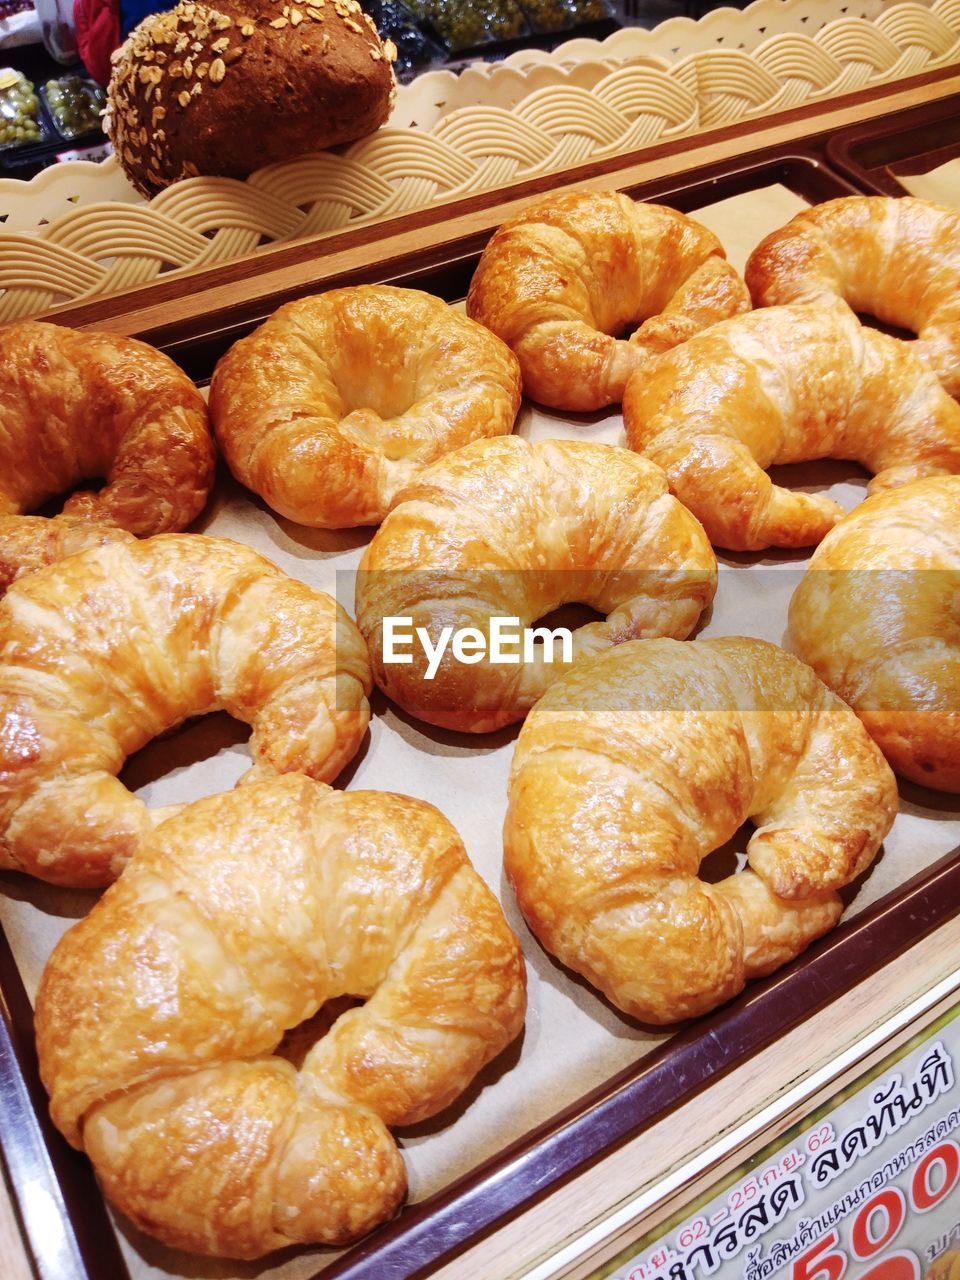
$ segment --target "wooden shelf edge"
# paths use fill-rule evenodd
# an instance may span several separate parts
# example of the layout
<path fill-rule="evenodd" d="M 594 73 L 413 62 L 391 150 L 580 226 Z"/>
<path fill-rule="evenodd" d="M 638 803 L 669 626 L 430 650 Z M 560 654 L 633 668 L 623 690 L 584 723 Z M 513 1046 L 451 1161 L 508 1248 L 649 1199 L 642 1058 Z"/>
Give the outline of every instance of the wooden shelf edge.
<path fill-rule="evenodd" d="M 171 335 L 195 336 L 208 320 L 226 314 L 265 315 L 279 300 L 384 274 L 385 263 L 392 269 L 421 269 L 480 248 L 496 227 L 548 189 L 630 188 L 654 179 L 683 176 L 710 164 L 827 135 L 836 130 L 960 94 L 960 66 L 953 66 L 821 103 L 802 106 L 763 120 L 745 122 L 663 143 L 599 163 L 591 163 L 354 228 L 268 247 L 218 266 L 165 276 L 155 283 L 100 298 L 89 298 L 49 310 L 44 317 L 79 328 L 93 328 L 140 337 L 158 344 Z"/>

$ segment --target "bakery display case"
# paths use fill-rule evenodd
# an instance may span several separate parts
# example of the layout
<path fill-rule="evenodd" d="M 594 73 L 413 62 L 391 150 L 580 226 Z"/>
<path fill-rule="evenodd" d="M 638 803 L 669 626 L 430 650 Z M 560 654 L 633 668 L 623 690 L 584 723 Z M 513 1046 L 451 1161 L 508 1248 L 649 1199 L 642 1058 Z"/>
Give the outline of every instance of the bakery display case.
<path fill-rule="evenodd" d="M 841 131 L 827 143 L 827 156 L 838 172 L 849 174 L 863 189 L 894 196 L 908 194 L 935 200 L 949 194 L 950 175 L 957 167 L 959 147 L 956 121 L 951 116 L 927 121 L 922 113 L 908 111 L 889 121 L 869 127 L 855 127 Z"/>
<path fill-rule="evenodd" d="M 453 824 L 524 945 L 530 1006 L 524 1034 L 448 1112 L 398 1133 L 410 1179 L 410 1198 L 396 1218 L 347 1248 L 285 1251 L 253 1264 L 198 1259 L 158 1244 L 108 1208 L 89 1165 L 53 1128 L 36 1066 L 32 1007 L 41 971 L 59 936 L 94 904 L 92 891 L 57 889 L 8 873 L 0 913 L 2 1139 L 9 1203 L 10 1276 L 143 1277 L 504 1277 L 691 1280 L 699 1274 L 860 1276 L 883 1263 L 885 1280 L 931 1276 L 956 1243 L 957 1010 L 960 1005 L 960 808 L 951 794 L 902 783 L 900 812 L 874 866 L 845 891 L 842 923 L 788 964 L 705 1016 L 662 1029 L 629 1018 L 540 947 L 521 916 L 502 867 L 501 829 L 517 725 L 476 737 L 430 727 L 375 693 L 370 733 L 337 788 L 402 792 L 435 805 Z M 530 62 L 475 73 L 471 94 L 487 79 L 505 104 L 472 135 L 472 107 L 456 107 L 440 130 L 413 123 L 424 168 L 411 176 L 408 153 L 332 158 L 304 200 L 296 184 L 256 194 L 281 230 L 274 237 L 217 204 L 205 223 L 183 211 L 195 190 L 140 218 L 127 263 L 91 245 L 110 210 L 82 198 L 51 237 L 16 230 L 0 263 L 5 320 L 37 314 L 75 327 L 140 337 L 169 354 L 205 392 L 219 357 L 286 302 L 335 287 L 379 283 L 423 290 L 460 309 L 484 247 L 499 224 L 548 191 L 613 189 L 684 212 L 714 232 L 738 273 L 759 241 L 802 209 L 837 197 L 891 191 L 890 175 L 935 174 L 949 188 L 960 81 L 948 7 L 940 4 L 926 62 L 884 79 L 901 54 L 908 6 L 872 6 L 887 21 L 874 42 L 873 73 L 847 75 L 815 58 L 827 94 L 798 94 L 736 59 L 723 66 L 694 49 L 679 76 L 637 60 Z M 308 529 L 278 515 L 221 469 L 211 502 L 192 529 L 249 544 L 293 576 L 332 595 L 353 615 L 357 568 L 372 529 Z M 151 806 L 174 804 L 233 786 L 249 763 L 244 731 L 221 712 L 152 743 L 128 761 L 121 779 Z M 810 551 L 719 552 L 718 594 L 696 633 L 702 639 L 739 633 L 782 644 L 790 599 L 808 564 Z M 670 78 L 674 116 L 649 138 L 608 125 L 578 150 L 568 118 L 544 151 L 551 117 L 535 105 L 566 95 L 573 118 L 587 118 L 631 66 Z M 619 407 L 573 414 L 526 401 L 515 425 L 521 438 L 624 443 Z M 853 507 L 863 498 L 867 476 L 853 463 L 800 463 L 777 478 Z M 878 1184 L 827 1221 L 847 1183 L 815 1173 L 846 1139 L 842 1176 Z M 513 139 L 509 166 L 492 160 L 498 120 L 524 114 L 527 153 Z M 156 269 L 141 270 L 157 216 L 182 247 L 179 260 L 155 245 Z M 747 829 L 719 853 L 709 875 L 717 878 L 742 865 Z M 334 168 L 367 194 L 361 209 L 351 187 L 318 196 Z M 762 1200 L 749 1234 L 719 1233 Z M 878 1097 L 901 1097 L 904 1124 L 892 1122 Z M 442 184 L 432 170 L 435 145 L 450 164 Z M 883 1178 L 878 1170 L 913 1143 L 917 1149 Z M 800 29 L 811 6 L 786 4 Z M 810 55 L 809 37 L 797 33 L 789 48 Z M 877 1131 L 854 1152 L 853 1130 Z"/>
<path fill-rule="evenodd" d="M 327 238 L 326 254 L 355 239 L 384 241 L 389 230 L 447 222 L 458 206 L 503 202 L 512 186 L 540 192 L 588 167 L 597 175 L 619 169 L 625 156 L 647 154 L 653 176 L 683 169 L 675 159 L 703 140 L 746 125 L 757 126 L 753 147 L 764 145 L 765 125 L 847 101 L 847 114 L 825 116 L 835 130 L 856 125 L 865 115 L 857 105 L 915 75 L 946 73 L 956 63 L 960 26 L 955 0 L 887 5 L 875 0 L 835 6 L 820 0 L 757 0 L 743 9 L 712 10 L 700 22 L 675 17 L 651 31 L 627 27 L 603 40 L 572 38 L 551 54 L 529 49 L 496 64 L 474 63 L 459 74 L 434 70 L 401 87 L 387 127 L 351 146 L 263 169 L 246 181 L 185 179 L 147 202 L 139 198 L 113 158 L 99 164 L 72 162 L 47 168 L 28 183 L 0 178 L 0 244 L 4 257 L 0 319 L 9 321 L 76 302 L 205 271 L 260 250 L 258 272 L 269 271 L 268 252 L 304 238 Z M 803 138 L 800 127 L 775 136 Z"/>

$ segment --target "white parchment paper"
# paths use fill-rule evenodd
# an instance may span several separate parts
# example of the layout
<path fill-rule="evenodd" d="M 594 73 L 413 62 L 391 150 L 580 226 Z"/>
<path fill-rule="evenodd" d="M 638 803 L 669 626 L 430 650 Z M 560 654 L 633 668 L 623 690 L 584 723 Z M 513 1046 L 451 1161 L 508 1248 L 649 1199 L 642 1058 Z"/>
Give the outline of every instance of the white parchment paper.
<path fill-rule="evenodd" d="M 915 197 L 926 199 L 954 208 L 960 208 L 960 157 L 949 161 L 926 173 L 912 174 L 894 173 L 897 182 Z"/>

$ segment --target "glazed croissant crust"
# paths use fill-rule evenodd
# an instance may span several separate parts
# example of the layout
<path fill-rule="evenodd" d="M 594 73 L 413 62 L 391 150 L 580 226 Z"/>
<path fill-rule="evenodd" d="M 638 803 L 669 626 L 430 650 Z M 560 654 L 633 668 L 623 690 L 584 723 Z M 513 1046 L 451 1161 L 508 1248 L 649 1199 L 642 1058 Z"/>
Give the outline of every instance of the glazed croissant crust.
<path fill-rule="evenodd" d="M 764 470 L 774 464 L 829 458 L 856 460 L 875 473 L 868 490 L 875 492 L 925 475 L 960 472 L 960 408 L 906 343 L 862 326 L 846 306 L 834 305 L 768 307 L 716 325 L 654 361 L 627 385 L 623 407 L 628 444 L 665 469 L 672 491 L 700 518 L 713 544 L 737 550 L 802 546 L 818 542 L 843 515 L 842 508 L 823 494 L 796 492 L 774 484 Z"/>
<path fill-rule="evenodd" d="M 467 294 L 467 313 L 503 339 L 519 358 L 525 395 L 550 406 L 580 411 L 597 409 L 620 400 L 628 377 L 652 354 L 669 349 L 710 324 L 749 308 L 747 288 L 726 260 L 720 243 L 710 231 L 669 207 L 635 201 L 617 191 L 579 191 L 545 196 L 501 226 L 485 248 Z"/>
<path fill-rule="evenodd" d="M 819 546 L 791 602 L 789 620 L 793 645 L 819 676 L 854 708 L 897 772 L 917 783 L 954 792 L 960 791 L 960 476 L 927 478 L 871 498 L 845 518 Z"/>
<path fill-rule="evenodd" d="M 0 596 L 19 577 L 81 551 L 115 541 L 133 541 L 133 536 L 117 526 L 77 517 L 62 515 L 54 518 L 35 516 L 0 516 Z"/>
<path fill-rule="evenodd" d="M 279 308 L 264 324 L 232 347 L 217 364 L 211 384 L 210 410 L 219 443 L 234 475 L 282 515 L 311 527 L 340 528 L 380 523 L 400 488 L 413 481 L 419 471 L 444 453 L 479 438 L 510 433 L 520 404 L 520 375 L 515 357 L 496 336 L 438 298 L 417 290 L 357 285 L 294 301 Z"/>
<path fill-rule="evenodd" d="M 119 880 L 57 946 L 39 984 L 36 1019 L 40 1068 L 56 1125 L 91 1158 L 108 1198 L 141 1228 L 179 1248 L 247 1259 L 291 1243 L 344 1242 L 393 1214 L 405 1191 L 404 1163 L 386 1127 L 414 1123 L 443 1110 L 520 1031 L 525 1009 L 523 960 L 498 902 L 470 865 L 457 834 L 440 813 L 424 802 L 381 792 L 335 792 L 300 775 L 286 775 L 194 803 L 153 831 Z M 275 1052 L 284 1034 L 338 995 L 366 1001 L 342 1015 L 297 1066 Z"/>
<path fill-rule="evenodd" d="M 716 585 L 716 559 L 700 525 L 669 492 L 660 470 L 625 450 L 586 442 L 547 440 L 535 443 L 512 436 L 471 444 L 436 462 L 402 494 L 363 555 L 357 581 L 357 620 L 369 647 L 376 682 L 405 709 L 428 722 L 464 732 L 488 732 L 523 717 L 539 696 L 571 663 L 628 639 L 651 635 L 687 636 L 712 599 Z M 568 663 L 556 644 L 549 658 L 539 645 L 527 660 L 516 639 L 497 657 L 490 654 L 493 619 L 515 620 L 515 637 L 560 606 L 575 602 L 591 606 L 608 616 L 574 631 Z M 486 642 L 484 660 L 465 665 L 449 646 L 432 674 L 424 645 L 412 644 L 405 663 L 385 659 L 384 618 L 409 618 L 409 635 L 422 628 L 435 650 L 444 628 L 475 629 Z"/>
<path fill-rule="evenodd" d="M 200 391 L 168 356 L 138 340 L 107 333 L 75 330 L 41 321 L 24 321 L 0 330 L 0 513 L 25 513 L 82 482 L 106 477 L 106 486 L 98 493 L 76 493 L 65 503 L 64 513 L 119 526 L 141 536 L 185 528 L 203 508 L 214 477 L 214 451 L 206 407 Z"/>
<path fill-rule="evenodd" d="M 756 307 L 842 297 L 854 311 L 873 315 L 882 321 L 918 334 L 910 346 L 931 368 L 951 395 L 960 397 L 960 268 L 955 251 L 960 233 L 960 211 L 912 197 L 852 196 L 829 200 L 802 211 L 785 226 L 769 234 L 752 253 L 745 268 L 746 281 Z"/>
<path fill-rule="evenodd" d="M 288 576 L 251 549 L 225 539 L 173 533 L 86 550 L 19 579 L 0 602 L 0 865 L 66 885 L 103 885 L 114 879 L 163 810 L 154 814 L 115 777 L 128 755 L 187 718 L 222 709 L 251 726 L 250 753 L 261 770 L 303 771 L 323 780 L 333 779 L 358 748 L 368 721 L 369 664 L 364 644 L 352 621 L 332 598 Z"/>
<path fill-rule="evenodd" d="M 837 892 L 869 866 L 897 812 L 897 791 L 891 771 L 853 713 L 800 661 L 767 642 L 734 637 L 703 641 L 645 640 L 629 642 L 578 665 L 549 689 L 524 722 L 512 764 L 504 834 L 506 870 L 527 923 L 547 950 L 599 988 L 622 1011 L 653 1023 L 667 1023 L 702 1013 L 735 995 L 749 978 L 776 969 L 837 922 L 843 906 Z M 748 817 L 756 826 L 747 848 L 748 868 L 712 884 L 697 878 L 702 859 L 728 841 Z"/>

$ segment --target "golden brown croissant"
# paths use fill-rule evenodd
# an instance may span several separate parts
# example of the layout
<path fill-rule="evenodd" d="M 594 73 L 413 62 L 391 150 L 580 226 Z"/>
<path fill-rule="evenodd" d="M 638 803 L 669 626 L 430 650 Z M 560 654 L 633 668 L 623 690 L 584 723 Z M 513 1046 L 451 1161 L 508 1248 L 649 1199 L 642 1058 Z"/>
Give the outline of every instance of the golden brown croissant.
<path fill-rule="evenodd" d="M 134 541 L 133 536 L 117 526 L 70 516 L 61 515 L 50 518 L 35 516 L 0 516 L 0 595 L 19 577 L 84 549 L 115 541 Z"/>
<path fill-rule="evenodd" d="M 960 238 L 960 211 L 911 197 L 851 196 L 826 201 L 799 213 L 788 224 L 767 236 L 750 256 L 744 273 L 755 306 L 843 298 L 855 312 L 872 314 L 883 322 L 917 333 L 911 348 L 928 362 L 950 394 L 960 396 L 960 267 L 955 249 Z"/>
<path fill-rule="evenodd" d="M 199 390 L 169 357 L 144 343 L 117 335 L 76 330 L 39 321 L 25 321 L 0 328 L 0 513 L 24 513 L 84 481 L 105 477 L 108 484 L 98 493 L 75 493 L 64 505 L 65 514 L 117 525 L 140 536 L 184 528 L 203 508 L 214 477 L 214 452 L 205 402 Z"/>
<path fill-rule="evenodd" d="M 253 550 L 230 541 L 195 535 L 162 535 L 142 542 L 117 542 L 82 552 L 21 578 L 0 602 L 0 867 L 22 870 L 57 884 L 97 886 L 112 881 L 164 810 L 153 813 L 115 777 L 128 755 L 187 718 L 223 708 L 252 727 L 250 754 L 261 770 L 302 771 L 322 780 L 332 780 L 356 751 L 368 724 L 369 661 L 359 631 L 331 597 L 289 577 Z"/>
<path fill-rule="evenodd" d="M 842 305 L 770 307 L 719 324 L 653 362 L 627 385 L 623 408 L 628 444 L 665 469 L 673 492 L 700 518 L 713 544 L 738 550 L 815 544 L 844 515 L 840 506 L 824 495 L 795 492 L 773 484 L 764 469 L 774 464 L 829 457 L 856 460 L 875 473 L 870 492 L 930 474 L 960 471 L 960 407 L 948 396 L 934 375 L 906 344 L 864 326 Z"/>
<path fill-rule="evenodd" d="M 471 866 L 456 831 L 438 811 L 420 800 L 378 792 L 339 793 L 299 775 L 287 775 L 198 801 L 152 831 L 120 879 L 56 947 L 41 980 L 36 1005 L 37 1049 L 54 1121 L 72 1144 L 87 1150 L 109 1199 L 144 1230 L 179 1248 L 248 1259 L 291 1243 L 346 1242 L 393 1214 L 405 1191 L 404 1164 L 386 1126 L 408 1125 L 442 1111 L 520 1031 L 526 1006 L 521 951 L 496 899 Z M 275 1052 L 283 1036 L 336 996 L 360 997 L 365 1003 L 344 1013 L 296 1066 Z"/>
<path fill-rule="evenodd" d="M 376 524 L 383 519 L 397 491 L 438 456 L 477 438 L 510 433 L 520 404 L 519 368 L 511 352 L 493 335 L 438 298 L 419 291 L 382 286 L 356 286 L 286 304 L 252 334 L 236 343 L 217 364 L 211 385 L 210 410 L 219 443 L 234 475 L 280 513 L 304 525 L 332 528 Z"/>
<path fill-rule="evenodd" d="M 581 191 L 548 195 L 502 225 L 484 249 L 468 292 L 467 313 L 500 336 L 519 357 L 525 394 L 549 406 L 572 410 L 592 410 L 620 401 L 627 378 L 653 354 L 675 346 L 709 324 L 750 308 L 745 285 L 725 259 L 722 246 L 712 233 L 684 215 L 664 206 L 639 203 L 616 191 Z"/>
<path fill-rule="evenodd" d="M 386 693 L 418 718 L 459 731 L 487 732 L 523 717 L 548 686 L 573 662 L 624 640 L 649 635 L 687 636 L 715 594 L 717 562 L 700 525 L 668 492 L 662 471 L 623 449 L 590 443 L 546 440 L 534 444 L 511 436 L 468 445 L 432 465 L 404 492 L 364 553 L 357 582 L 357 618 L 371 653 L 375 680 Z M 562 603 L 590 604 L 608 617 L 576 630 L 566 662 L 559 646 L 535 649 L 525 661 L 521 633 Z M 461 662 L 449 638 L 440 658 L 432 661 L 446 629 L 475 628 L 484 640 L 483 661 Z M 388 646 L 408 661 L 385 660 L 384 618 L 402 618 L 409 641 Z M 503 627 L 499 658 L 491 649 L 495 627 Z M 417 638 L 417 627 L 425 632 L 429 644 Z"/>
<path fill-rule="evenodd" d="M 550 953 L 585 977 L 626 1013 L 658 1024 L 703 1013 L 739 992 L 747 978 L 773 971 L 834 924 L 842 912 L 838 890 L 868 867 L 897 812 L 897 792 L 893 774 L 853 713 L 793 656 L 764 641 L 734 637 L 701 641 L 647 640 L 628 643 L 577 666 L 542 697 L 520 731 L 512 766 L 504 836 L 506 870 L 529 926 Z M 747 848 L 748 868 L 712 884 L 697 878 L 702 858 L 729 840 L 748 817 L 757 827 Z"/>
<path fill-rule="evenodd" d="M 789 621 L 793 645 L 821 678 L 853 707 L 896 771 L 915 782 L 949 791 L 960 792 L 960 476 L 928 478 L 868 499 L 830 533 L 816 552 L 791 602 Z"/>
<path fill-rule="evenodd" d="M 925 1280 L 960 1280 L 960 1250 L 948 1250 L 935 1258 L 925 1273 Z"/>

